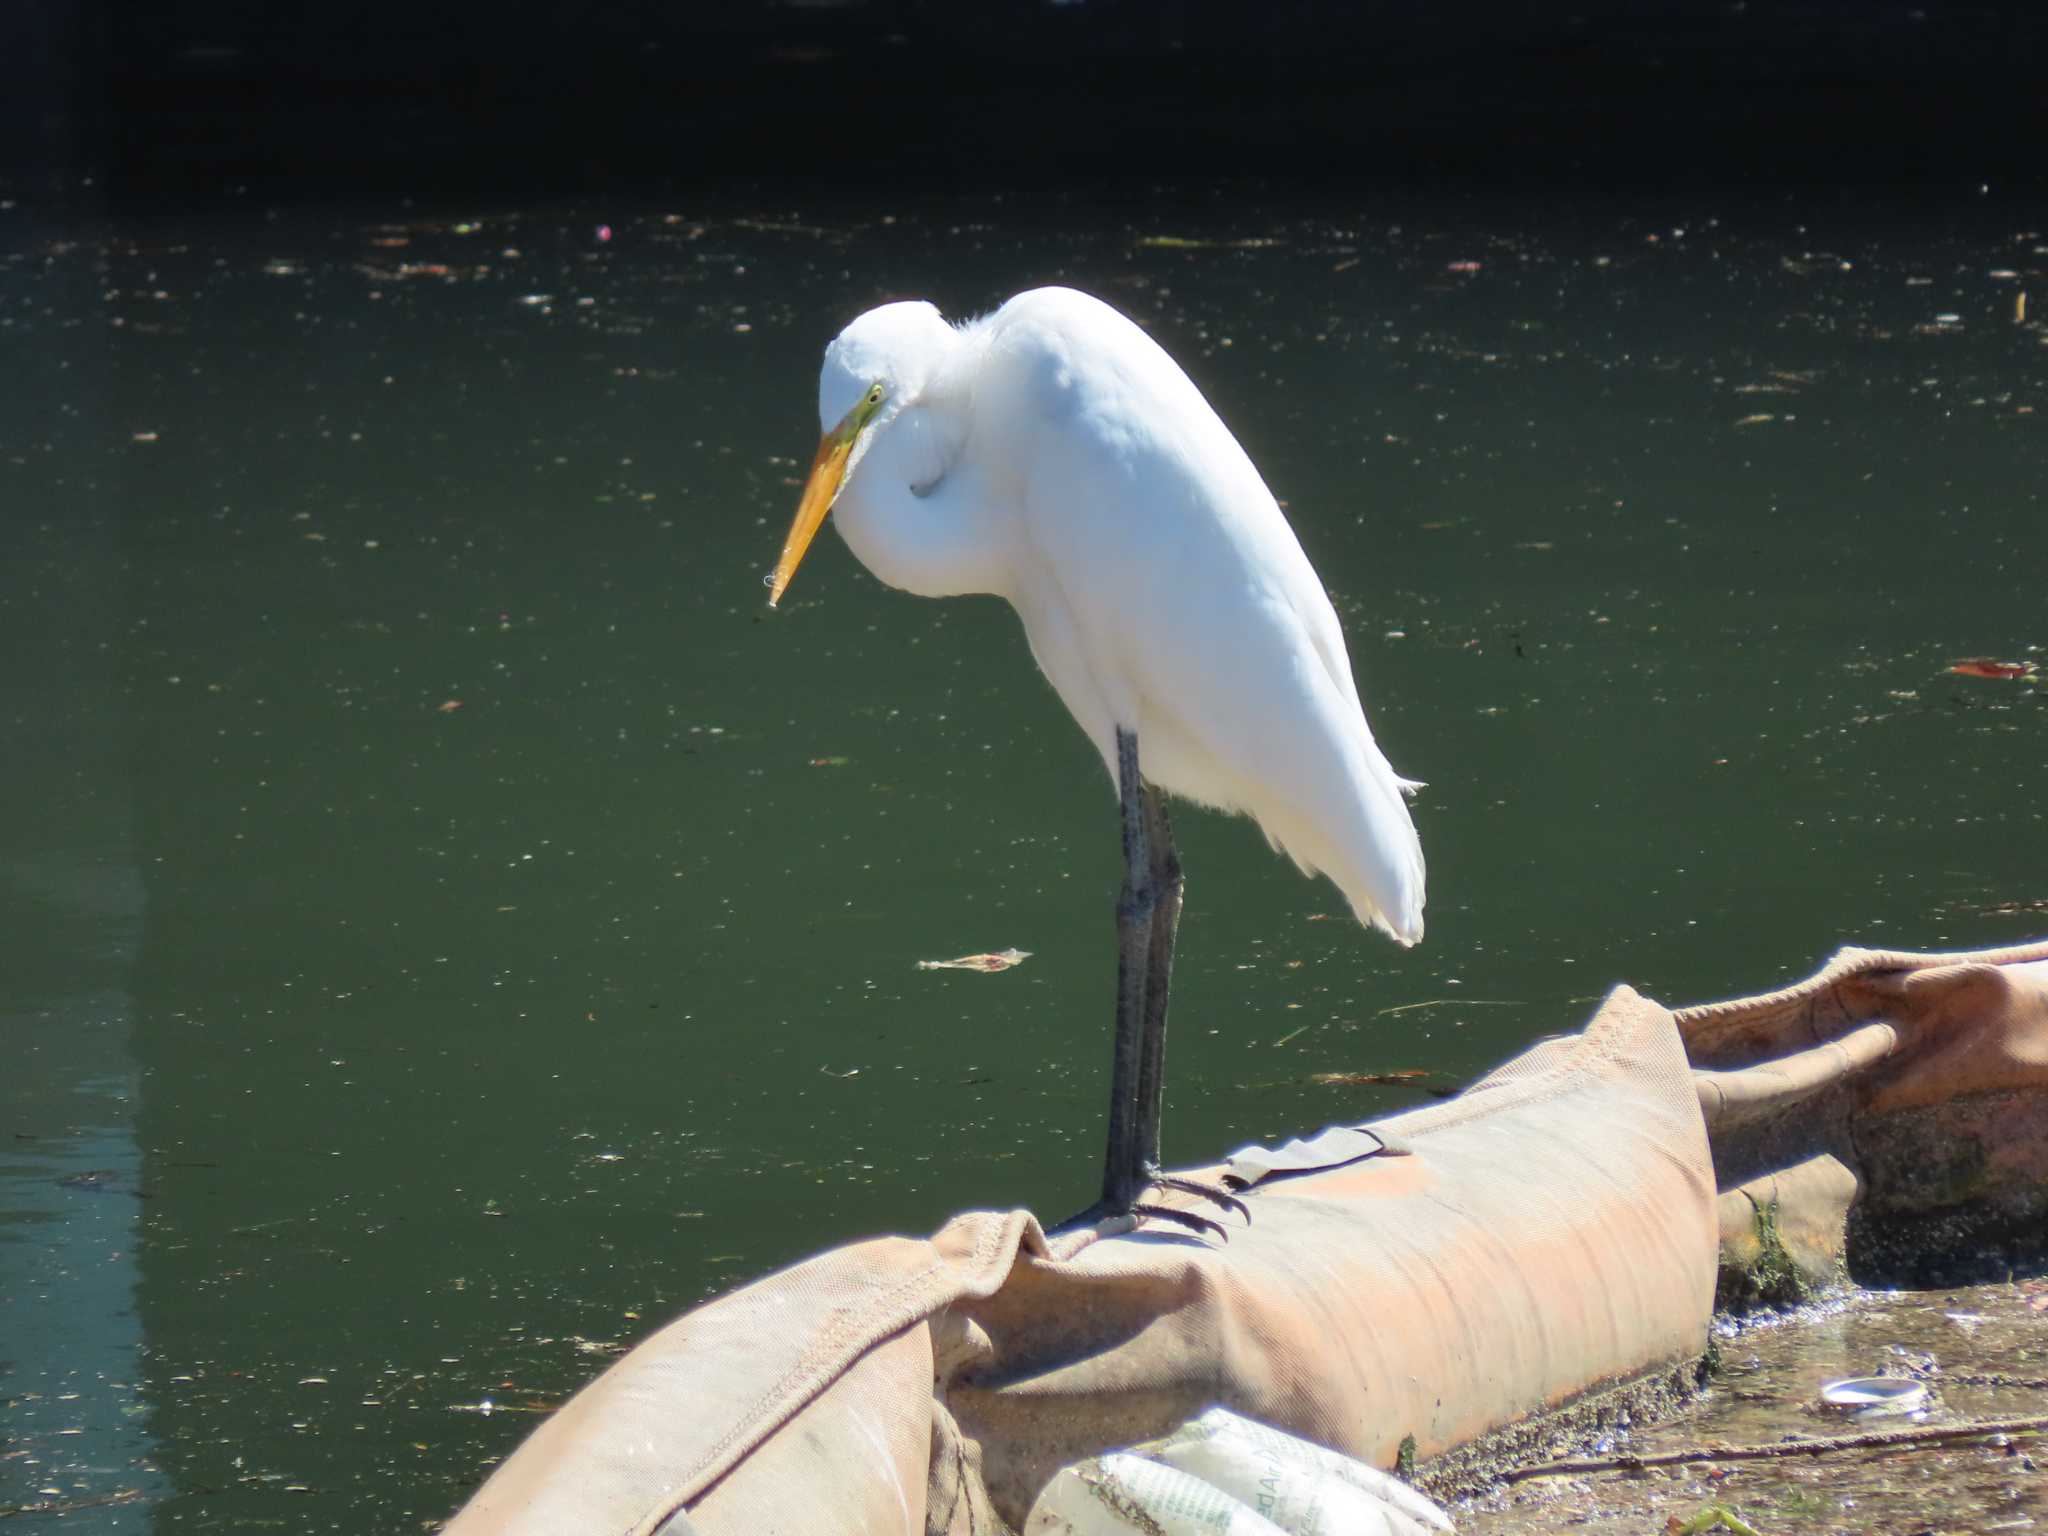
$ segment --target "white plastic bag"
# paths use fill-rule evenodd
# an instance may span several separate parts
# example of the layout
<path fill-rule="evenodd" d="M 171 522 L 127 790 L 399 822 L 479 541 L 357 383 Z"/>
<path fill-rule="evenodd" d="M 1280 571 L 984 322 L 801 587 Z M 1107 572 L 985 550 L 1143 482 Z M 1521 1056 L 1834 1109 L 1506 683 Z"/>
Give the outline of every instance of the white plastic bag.
<path fill-rule="evenodd" d="M 1425 1536 L 1454 1529 L 1443 1510 L 1400 1480 L 1339 1453 L 1217 1407 L 1159 1440 L 1064 1467 L 1040 1494 L 1025 1522 L 1024 1536 Z"/>
<path fill-rule="evenodd" d="M 1125 1452 L 1114 1452 L 1060 1469 L 1035 1502 L 1023 1526 L 1024 1536 L 1282 1536 L 1278 1528 L 1240 1501 L 1203 1481 L 1166 1465 Z"/>
<path fill-rule="evenodd" d="M 1160 1441 L 1137 1448 L 1139 1453 L 1199 1478 L 1245 1504 L 1292 1536 L 1421 1536 L 1427 1531 L 1450 1532 L 1453 1524 L 1439 1507 L 1401 1480 L 1342 1454 L 1216 1406 Z"/>

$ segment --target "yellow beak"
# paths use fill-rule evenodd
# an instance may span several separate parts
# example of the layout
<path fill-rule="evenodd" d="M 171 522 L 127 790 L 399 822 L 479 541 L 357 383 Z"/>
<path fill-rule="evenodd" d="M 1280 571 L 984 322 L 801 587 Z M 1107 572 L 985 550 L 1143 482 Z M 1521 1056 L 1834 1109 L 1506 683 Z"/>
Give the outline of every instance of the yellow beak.
<path fill-rule="evenodd" d="M 842 426 L 823 436 L 793 522 L 770 582 L 770 607 L 777 605 L 803 557 L 838 496 L 845 472 L 847 461 L 857 435 Z"/>

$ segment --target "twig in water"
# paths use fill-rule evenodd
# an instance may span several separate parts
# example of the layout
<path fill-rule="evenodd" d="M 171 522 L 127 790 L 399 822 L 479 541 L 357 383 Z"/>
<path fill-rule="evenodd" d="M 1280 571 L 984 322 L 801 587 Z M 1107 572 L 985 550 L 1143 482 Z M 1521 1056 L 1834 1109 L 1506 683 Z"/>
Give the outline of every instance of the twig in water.
<path fill-rule="evenodd" d="M 1926 1378 L 1930 1385 L 1986 1385 L 2028 1390 L 2048 1390 L 2048 1378 L 2011 1376 L 2003 1373 L 1943 1372 L 1938 1376 Z"/>
<path fill-rule="evenodd" d="M 1999 1435 L 2028 1435 L 2048 1432 L 2048 1414 L 2026 1417 L 1828 1437 L 1807 1438 L 1760 1445 L 1724 1445 L 1610 1458 L 1556 1461 L 1508 1470 L 1502 1479 L 1510 1484 L 1536 1477 L 1636 1470 L 1687 1463 L 1775 1459 L 1859 1449 L 1886 1449 L 1940 1444 Z"/>
<path fill-rule="evenodd" d="M 1390 1016 L 1425 1008 L 1455 1005 L 1484 1006 L 1523 1006 L 1520 1000 L 1485 999 L 1480 998 L 1446 997 L 1393 1006 L 1379 1010 L 1372 1016 L 1376 1018 Z"/>

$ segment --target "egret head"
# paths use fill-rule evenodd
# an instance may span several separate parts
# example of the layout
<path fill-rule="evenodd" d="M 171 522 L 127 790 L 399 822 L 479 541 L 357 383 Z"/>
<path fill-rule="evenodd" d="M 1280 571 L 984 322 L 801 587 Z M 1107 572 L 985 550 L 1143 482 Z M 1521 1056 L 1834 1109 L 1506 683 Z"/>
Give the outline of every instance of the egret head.
<path fill-rule="evenodd" d="M 924 301 L 886 304 L 857 318 L 828 346 L 818 388 L 822 437 L 790 531 L 770 582 L 770 606 L 776 605 L 843 486 L 849 481 L 872 440 L 919 391 L 938 349 L 933 344 L 953 334 L 935 307 Z"/>

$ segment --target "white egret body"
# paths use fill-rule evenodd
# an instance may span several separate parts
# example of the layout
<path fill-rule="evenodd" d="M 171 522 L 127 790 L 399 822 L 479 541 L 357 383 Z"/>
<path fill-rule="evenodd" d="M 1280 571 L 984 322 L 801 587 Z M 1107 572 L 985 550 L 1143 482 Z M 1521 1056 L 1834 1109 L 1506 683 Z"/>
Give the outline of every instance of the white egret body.
<path fill-rule="evenodd" d="M 1018 610 L 1037 662 L 1119 781 L 1142 746 L 1145 782 L 1203 804 L 1247 814 L 1307 872 L 1328 874 L 1359 917 L 1407 946 L 1423 936 L 1424 860 L 1403 796 L 1417 786 L 1396 776 L 1367 726 L 1335 611 L 1285 518 L 1248 456 L 1181 368 L 1139 327 L 1106 304 L 1070 289 L 1046 288 L 1018 295 L 988 317 L 952 327 L 928 302 L 892 303 L 859 316 L 827 349 L 818 392 L 824 440 L 771 587 L 778 600 L 828 510 L 854 553 L 882 581 L 924 596 L 996 593 Z M 1133 739 L 1126 763 L 1119 734 Z"/>

